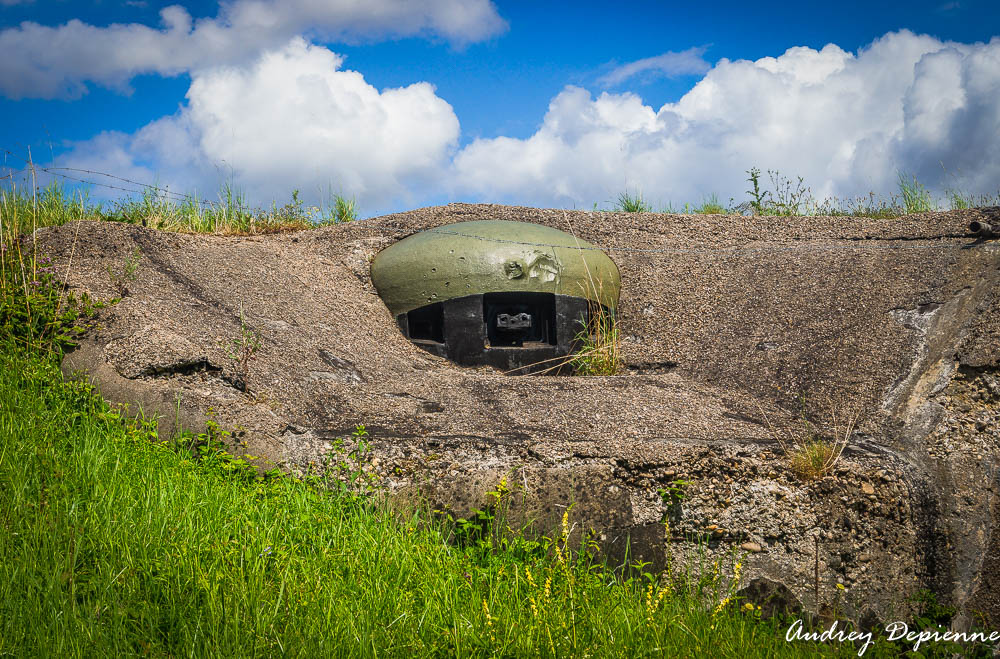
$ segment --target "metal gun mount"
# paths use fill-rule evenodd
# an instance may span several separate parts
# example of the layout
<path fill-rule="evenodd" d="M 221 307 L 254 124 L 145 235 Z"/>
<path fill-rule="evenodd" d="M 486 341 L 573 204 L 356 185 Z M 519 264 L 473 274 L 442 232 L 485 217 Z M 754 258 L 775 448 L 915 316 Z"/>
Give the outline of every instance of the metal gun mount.
<path fill-rule="evenodd" d="M 530 329 L 532 326 L 532 318 L 530 314 L 526 313 L 512 314 L 502 313 L 497 315 L 496 324 L 498 329 L 512 331 L 517 330 Z"/>

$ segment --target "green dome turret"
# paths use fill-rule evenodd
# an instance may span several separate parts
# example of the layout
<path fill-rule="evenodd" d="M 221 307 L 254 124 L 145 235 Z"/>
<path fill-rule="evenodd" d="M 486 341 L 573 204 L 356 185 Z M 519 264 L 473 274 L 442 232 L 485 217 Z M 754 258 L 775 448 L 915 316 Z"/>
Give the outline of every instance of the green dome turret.
<path fill-rule="evenodd" d="M 463 365 L 491 365 L 512 373 L 562 372 L 561 359 L 574 351 L 593 314 L 602 307 L 613 314 L 620 294 L 620 276 L 616 264 L 597 247 L 570 234 L 543 225 L 508 221 L 473 221 L 440 226 L 410 236 L 381 251 L 371 263 L 372 282 L 405 336 L 422 348 Z"/>
<path fill-rule="evenodd" d="M 620 275 L 613 261 L 597 247 L 568 233 L 539 224 L 505 221 L 473 221 L 440 226 L 410 236 L 378 253 L 371 266 L 372 281 L 387 306 L 394 315 L 427 305 L 467 295 L 500 292 L 525 292 L 550 293 L 587 299 L 612 309 L 617 305 L 620 289 Z"/>

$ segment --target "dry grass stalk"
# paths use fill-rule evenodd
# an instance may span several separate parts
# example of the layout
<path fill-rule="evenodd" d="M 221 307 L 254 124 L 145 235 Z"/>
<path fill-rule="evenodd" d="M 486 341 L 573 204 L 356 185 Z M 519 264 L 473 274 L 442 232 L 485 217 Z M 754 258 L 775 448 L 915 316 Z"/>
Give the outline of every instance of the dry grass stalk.
<path fill-rule="evenodd" d="M 819 479 L 831 474 L 839 461 L 854 432 L 860 417 L 860 411 L 854 411 L 839 419 L 835 411 L 830 412 L 831 422 L 824 431 L 804 418 L 800 419 L 799 425 L 787 427 L 778 430 L 771 422 L 768 416 L 757 401 L 757 406 L 771 433 L 781 448 L 793 473 L 801 480 L 808 481 Z"/>
<path fill-rule="evenodd" d="M 532 371 L 535 376 L 561 372 L 566 365 L 571 368 L 574 375 L 595 376 L 617 375 L 623 368 L 620 346 L 620 335 L 616 322 L 614 309 L 609 309 L 595 300 L 603 300 L 603 282 L 595 280 L 584 258 L 583 263 L 587 273 L 589 291 L 583 291 L 582 297 L 589 299 L 587 320 L 581 322 L 584 326 L 574 338 L 573 351 L 568 355 L 555 357 L 506 371 L 505 374 L 524 373 L 534 367 L 546 364 L 552 364 L 541 371 Z M 583 249 L 569 219 L 564 212 L 563 217 L 581 253 Z"/>
<path fill-rule="evenodd" d="M 576 337 L 576 350 L 568 356 L 568 361 L 576 375 L 617 375 L 622 369 L 622 362 L 619 337 L 619 330 L 615 321 L 613 312 L 598 303 L 590 303 L 588 325 Z"/>

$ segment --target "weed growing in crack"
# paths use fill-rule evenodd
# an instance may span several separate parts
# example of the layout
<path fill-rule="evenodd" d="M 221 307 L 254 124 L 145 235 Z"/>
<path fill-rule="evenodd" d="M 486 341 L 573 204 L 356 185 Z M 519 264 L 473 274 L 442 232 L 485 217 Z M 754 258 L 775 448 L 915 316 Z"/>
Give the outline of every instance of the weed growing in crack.
<path fill-rule="evenodd" d="M 724 214 L 728 212 L 728 210 L 720 201 L 717 194 L 713 193 L 705 197 L 701 206 L 692 210 L 693 213 L 702 214 Z"/>
<path fill-rule="evenodd" d="M 364 424 L 357 424 L 351 435 L 350 444 L 343 438 L 336 439 L 318 467 L 311 464 L 304 480 L 312 484 L 338 493 L 344 496 L 360 500 L 374 494 L 381 479 L 375 470 L 378 461 L 371 455 L 369 434 Z"/>
<path fill-rule="evenodd" d="M 589 322 L 575 337 L 575 349 L 568 358 L 568 363 L 576 375 L 616 375 L 622 370 L 619 330 L 616 323 L 614 312 L 595 302 L 590 303 Z"/>
<path fill-rule="evenodd" d="M 615 309 L 606 307 L 597 300 L 604 300 L 604 283 L 600 278 L 596 279 L 584 260 L 588 279 L 586 283 L 587 289 L 588 311 L 586 324 L 574 338 L 574 346 L 568 358 L 568 363 L 576 375 L 615 375 L 621 371 L 623 365 L 620 347 L 620 335 L 616 320 Z M 567 219 L 571 234 L 576 237 L 575 232 Z"/>
<path fill-rule="evenodd" d="M 753 167 L 746 172 L 750 177 L 746 180 L 751 183 L 752 189 L 745 192 L 752 197 L 748 203 L 754 215 L 763 215 L 770 193 L 761 189 L 760 184 L 760 168 Z"/>
<path fill-rule="evenodd" d="M 108 264 L 107 271 L 110 282 L 117 294 L 117 298 L 122 298 L 129 294 L 128 285 L 137 280 L 139 266 L 142 254 L 140 249 L 136 248 L 133 252 L 126 257 L 123 262 L 116 267 Z"/>
<path fill-rule="evenodd" d="M 246 381 L 249 374 L 249 364 L 261 347 L 262 337 L 258 331 L 248 325 L 246 321 L 242 303 L 241 302 L 239 315 L 240 325 L 239 337 L 231 339 L 226 351 L 226 355 L 233 363 L 236 372 L 235 385 L 242 391 L 246 392 Z"/>
<path fill-rule="evenodd" d="M 774 190 L 774 199 L 769 212 L 774 215 L 789 216 L 796 216 L 806 211 L 812 197 L 809 188 L 805 186 L 803 177 L 799 176 L 795 182 L 776 171 L 768 170 Z"/>
<path fill-rule="evenodd" d="M 339 194 L 333 197 L 333 204 L 329 210 L 329 214 L 323 221 L 324 224 L 336 224 L 353 221 L 357 219 L 357 204 L 354 198 L 349 199 Z"/>
<path fill-rule="evenodd" d="M 780 431 L 772 425 L 769 418 L 757 404 L 773 436 L 780 446 L 787 459 L 790 469 L 800 480 L 807 481 L 815 480 L 831 474 L 854 433 L 860 417 L 860 412 L 850 413 L 839 418 L 836 412 L 831 411 L 829 424 L 822 429 L 802 416 L 798 421 L 797 426 L 784 428 Z"/>
<path fill-rule="evenodd" d="M 669 527 L 670 521 L 679 522 L 682 514 L 682 504 L 687 496 L 688 489 L 694 484 L 694 481 L 675 479 L 667 484 L 665 488 L 658 488 L 657 493 L 665 505 L 667 505 L 667 510 L 664 519 L 666 526 L 668 540 L 669 538 Z"/>
<path fill-rule="evenodd" d="M 206 413 L 205 431 L 197 433 L 184 432 L 164 444 L 197 462 L 201 468 L 207 471 L 224 474 L 227 479 L 245 485 L 256 485 L 260 480 L 257 470 L 250 461 L 260 459 L 260 457 L 247 454 L 238 456 L 230 452 L 229 448 L 233 443 L 233 432 L 223 429 L 217 418 L 217 411 L 210 406 Z"/>
<path fill-rule="evenodd" d="M 831 472 L 833 467 L 837 462 L 844 447 L 841 443 L 821 438 L 813 438 L 799 444 L 788 453 L 789 465 L 794 473 L 802 480 L 806 481 L 819 479 Z"/>
<path fill-rule="evenodd" d="M 816 205 L 810 190 L 804 183 L 804 178 L 800 176 L 793 181 L 776 170 L 768 170 L 767 174 L 771 181 L 772 189 L 768 190 L 763 189 L 761 183 L 761 172 L 759 168 L 754 167 L 746 171 L 751 189 L 745 192 L 751 197 L 748 201 L 733 207 L 729 211 L 743 214 L 748 212 L 754 215 L 785 216 L 793 216 L 815 211 Z"/>
<path fill-rule="evenodd" d="M 924 212 L 935 210 L 936 206 L 929 192 L 924 185 L 917 181 L 916 177 L 912 176 L 908 176 L 905 172 L 898 172 L 898 184 L 903 204 L 904 209 L 907 214 Z"/>
<path fill-rule="evenodd" d="M 506 538 L 505 530 L 510 530 L 507 520 L 513 492 L 505 476 L 494 489 L 487 492 L 487 496 L 491 499 L 483 508 L 474 508 L 467 517 L 454 517 L 450 514 L 445 515 L 449 523 L 453 524 L 454 540 L 462 547 L 476 547 L 485 552 L 504 545 Z"/>

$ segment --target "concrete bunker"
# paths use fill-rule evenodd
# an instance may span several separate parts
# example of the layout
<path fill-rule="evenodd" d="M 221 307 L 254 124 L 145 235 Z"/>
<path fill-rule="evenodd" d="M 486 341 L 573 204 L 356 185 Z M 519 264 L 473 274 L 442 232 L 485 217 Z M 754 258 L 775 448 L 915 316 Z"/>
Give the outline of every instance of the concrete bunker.
<path fill-rule="evenodd" d="M 599 248 L 568 233 L 535 223 L 489 220 L 444 225 L 413 234 L 381 251 L 371 264 L 371 279 L 403 334 L 421 348 L 465 366 L 491 366 L 514 373 L 560 372 L 560 360 L 574 351 L 579 333 L 589 327 L 591 316 L 599 310 L 613 314 L 620 294 L 620 276 L 616 264 Z"/>

